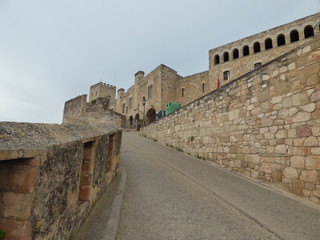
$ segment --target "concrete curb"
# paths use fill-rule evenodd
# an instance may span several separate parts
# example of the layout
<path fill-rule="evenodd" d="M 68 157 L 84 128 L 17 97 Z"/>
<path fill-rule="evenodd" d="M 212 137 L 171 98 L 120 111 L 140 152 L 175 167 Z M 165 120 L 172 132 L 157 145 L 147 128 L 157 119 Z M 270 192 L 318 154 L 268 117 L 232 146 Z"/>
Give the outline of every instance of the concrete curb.
<path fill-rule="evenodd" d="M 127 172 L 125 168 L 126 167 L 120 166 L 121 176 L 121 180 L 114 199 L 111 210 L 110 217 L 107 223 L 106 227 L 106 231 L 108 234 L 102 239 L 100 240 L 115 240 L 117 236 L 118 229 L 120 221 L 121 209 L 123 200 L 123 196 L 126 184 L 127 176 Z"/>

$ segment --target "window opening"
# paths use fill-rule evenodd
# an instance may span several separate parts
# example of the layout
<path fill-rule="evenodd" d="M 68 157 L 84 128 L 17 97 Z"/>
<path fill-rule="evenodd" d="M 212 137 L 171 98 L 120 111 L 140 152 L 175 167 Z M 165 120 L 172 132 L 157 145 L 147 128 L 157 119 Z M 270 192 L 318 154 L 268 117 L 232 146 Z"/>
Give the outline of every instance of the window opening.
<path fill-rule="evenodd" d="M 257 53 L 261 51 L 260 44 L 259 42 L 255 42 L 254 45 L 254 53 Z"/>
<path fill-rule="evenodd" d="M 184 88 L 182 88 L 181 91 L 181 96 L 183 97 L 185 93 L 184 90 Z"/>
<path fill-rule="evenodd" d="M 273 47 L 272 39 L 271 38 L 267 38 L 265 41 L 265 50 L 272 49 Z"/>
<path fill-rule="evenodd" d="M 249 54 L 249 47 L 247 45 L 243 47 L 243 56 L 248 56 Z"/>
<path fill-rule="evenodd" d="M 238 49 L 234 49 L 233 52 L 233 59 L 235 59 L 239 58 L 239 50 Z"/>
<path fill-rule="evenodd" d="M 215 55 L 214 59 L 215 63 L 215 64 L 219 64 L 220 62 L 220 56 L 219 55 Z"/>
<path fill-rule="evenodd" d="M 148 86 L 148 99 L 152 98 L 153 90 L 153 85 L 152 84 Z"/>
<path fill-rule="evenodd" d="M 205 83 L 202 83 L 202 91 L 204 94 L 205 90 Z"/>
<path fill-rule="evenodd" d="M 299 34 L 297 30 L 294 30 L 290 32 L 290 39 L 291 43 L 294 42 L 299 41 Z"/>
<path fill-rule="evenodd" d="M 281 35 L 278 35 L 277 40 L 277 45 L 280 46 L 285 45 L 286 44 L 285 40 L 285 36 L 283 34 L 279 34 Z"/>
<path fill-rule="evenodd" d="M 223 54 L 224 62 L 230 61 L 229 60 L 229 54 L 230 53 L 226 52 Z"/>
<path fill-rule="evenodd" d="M 226 80 L 230 80 L 230 71 L 224 71 L 223 74 L 223 79 Z"/>
<path fill-rule="evenodd" d="M 313 37 L 314 35 L 314 31 L 312 26 L 310 25 L 309 25 L 305 27 L 304 30 L 304 34 L 305 38 Z"/>

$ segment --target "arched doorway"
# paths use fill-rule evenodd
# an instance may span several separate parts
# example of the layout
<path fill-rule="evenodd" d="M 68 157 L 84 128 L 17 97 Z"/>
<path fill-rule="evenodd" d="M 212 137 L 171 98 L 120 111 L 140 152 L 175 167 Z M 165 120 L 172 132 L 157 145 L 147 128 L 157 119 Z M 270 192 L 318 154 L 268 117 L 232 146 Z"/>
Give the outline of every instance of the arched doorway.
<path fill-rule="evenodd" d="M 133 117 L 131 116 L 129 118 L 129 122 L 131 128 L 133 125 Z"/>
<path fill-rule="evenodd" d="M 146 116 L 146 120 L 145 118 L 146 124 L 147 125 L 148 125 L 153 122 L 155 121 L 156 117 L 156 112 L 154 108 L 151 108 L 147 111 Z"/>
<path fill-rule="evenodd" d="M 135 119 L 136 126 L 136 130 L 139 131 L 140 131 L 141 125 L 142 127 L 142 120 L 141 122 L 139 114 L 138 112 L 135 116 L 134 121 Z"/>

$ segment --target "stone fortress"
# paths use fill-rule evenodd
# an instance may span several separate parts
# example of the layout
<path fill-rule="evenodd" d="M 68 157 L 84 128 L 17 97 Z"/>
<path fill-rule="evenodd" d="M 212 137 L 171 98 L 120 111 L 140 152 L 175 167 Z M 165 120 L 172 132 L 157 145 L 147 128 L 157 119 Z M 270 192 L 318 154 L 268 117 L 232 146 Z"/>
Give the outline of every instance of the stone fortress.
<path fill-rule="evenodd" d="M 156 113 L 161 110 L 165 109 L 167 103 L 171 102 L 175 102 L 179 103 L 183 106 L 217 89 L 218 85 L 222 86 L 238 78 L 244 74 L 255 70 L 279 56 L 292 50 L 310 40 L 315 36 L 319 34 L 319 28 L 320 14 L 318 13 L 274 28 L 227 44 L 213 49 L 209 50 L 209 70 L 189 76 L 183 77 L 179 75 L 175 70 L 162 64 L 146 75 L 143 71 L 138 71 L 135 75 L 135 80 L 133 85 L 125 92 L 122 88 L 118 89 L 116 98 L 116 87 L 111 85 L 100 82 L 90 87 L 89 103 L 99 97 L 108 97 L 110 100 L 110 109 L 118 113 L 126 116 L 128 126 L 134 126 L 141 125 L 144 117 L 147 125 L 156 119 Z M 145 98 L 145 104 L 142 103 Z"/>

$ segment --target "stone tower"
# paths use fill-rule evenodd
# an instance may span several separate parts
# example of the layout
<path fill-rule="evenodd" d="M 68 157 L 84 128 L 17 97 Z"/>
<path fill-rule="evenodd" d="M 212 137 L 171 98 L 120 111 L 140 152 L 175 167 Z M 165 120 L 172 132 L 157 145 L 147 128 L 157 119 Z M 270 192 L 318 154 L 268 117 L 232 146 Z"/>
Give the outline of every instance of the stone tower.
<path fill-rule="evenodd" d="M 99 97 L 107 97 L 109 98 L 111 102 L 115 101 L 116 93 L 116 88 L 115 86 L 100 82 L 96 84 L 91 86 L 90 89 L 89 102 L 90 102 L 98 98 Z"/>

